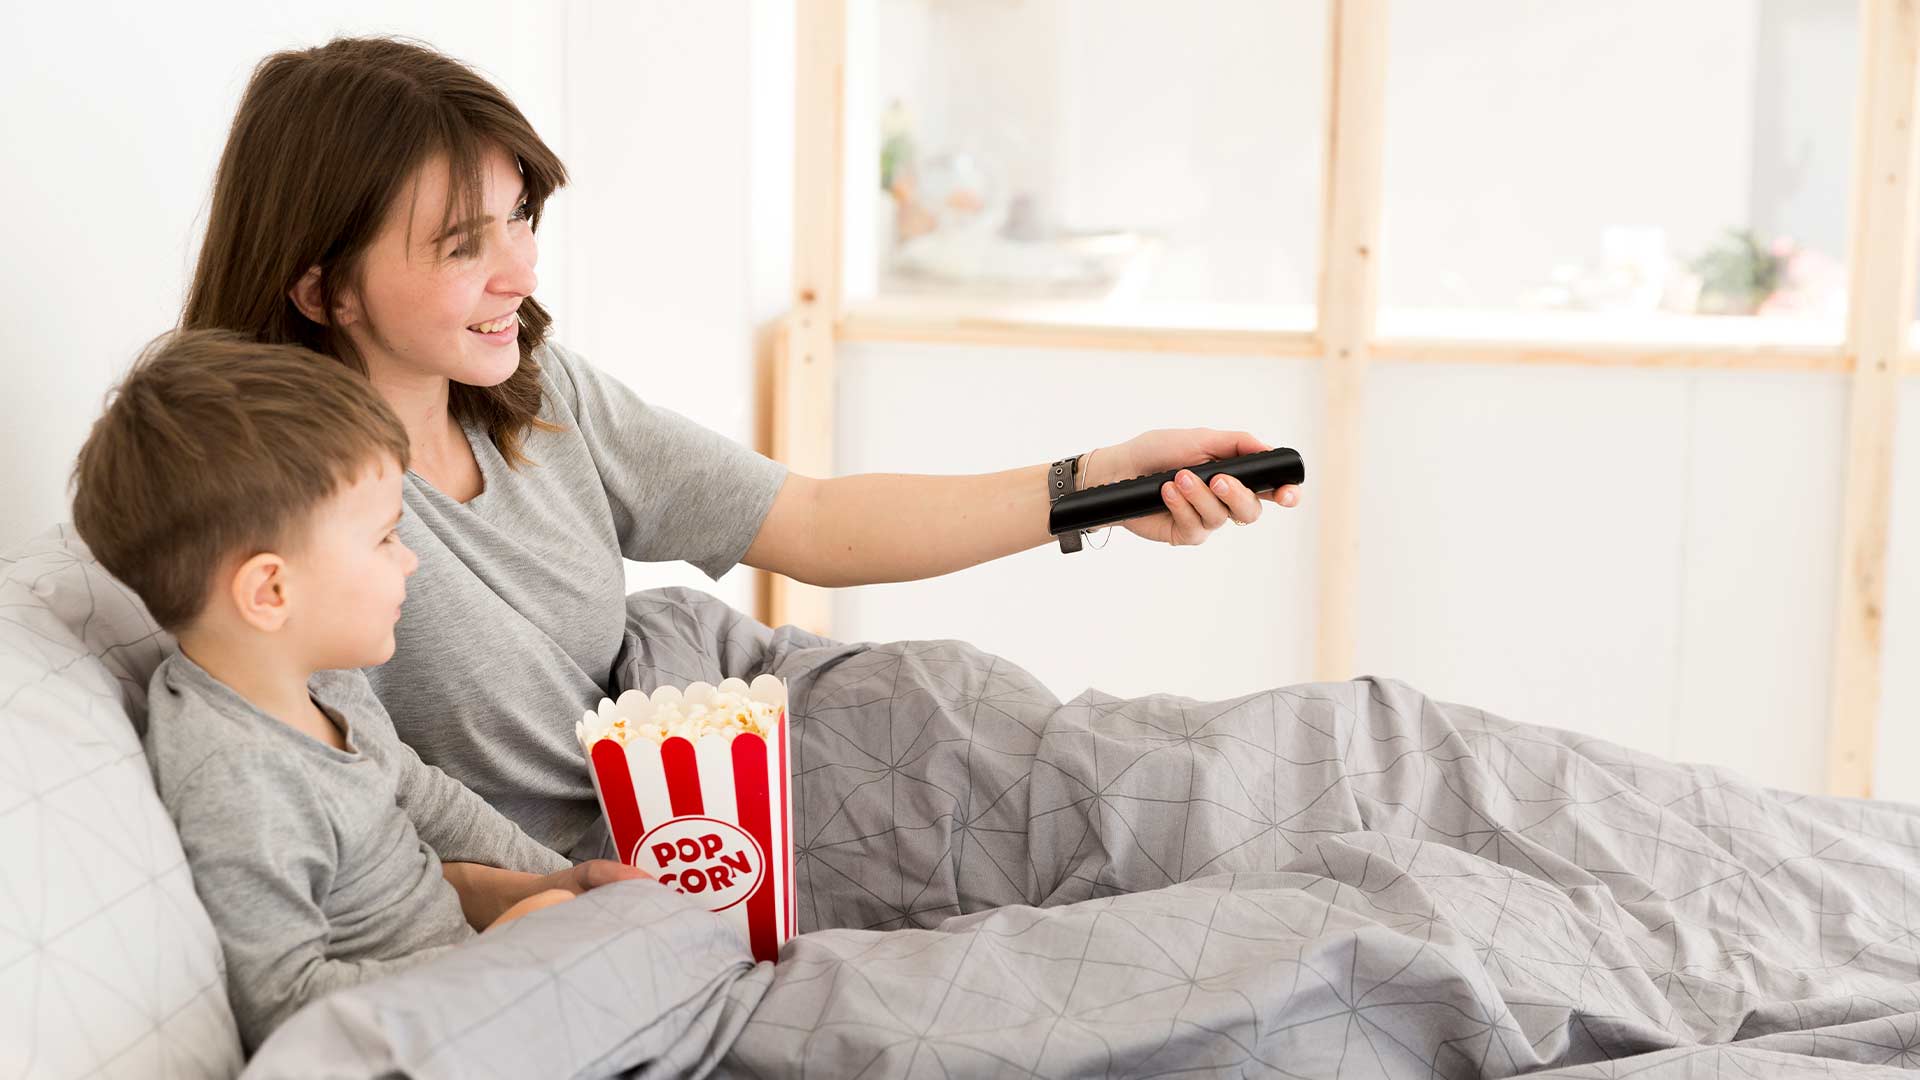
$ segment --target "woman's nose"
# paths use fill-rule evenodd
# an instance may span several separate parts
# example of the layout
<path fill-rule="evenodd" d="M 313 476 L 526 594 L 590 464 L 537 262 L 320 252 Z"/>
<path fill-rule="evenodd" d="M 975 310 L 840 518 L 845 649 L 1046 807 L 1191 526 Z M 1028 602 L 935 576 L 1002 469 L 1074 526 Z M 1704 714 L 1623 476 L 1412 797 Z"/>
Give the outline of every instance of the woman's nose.
<path fill-rule="evenodd" d="M 521 236 L 509 238 L 508 242 L 497 247 L 501 254 L 492 283 L 492 292 L 523 296 L 532 295 L 537 285 L 535 266 L 537 259 L 537 243 L 530 231 Z"/>

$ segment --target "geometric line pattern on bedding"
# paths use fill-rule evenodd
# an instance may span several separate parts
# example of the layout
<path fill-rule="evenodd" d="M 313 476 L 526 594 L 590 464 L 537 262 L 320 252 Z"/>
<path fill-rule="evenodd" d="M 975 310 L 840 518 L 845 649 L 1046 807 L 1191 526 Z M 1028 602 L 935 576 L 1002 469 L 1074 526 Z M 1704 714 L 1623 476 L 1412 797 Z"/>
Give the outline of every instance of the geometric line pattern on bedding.
<path fill-rule="evenodd" d="M 1579 1064 L 1546 1041 L 1528 1041 L 1522 1017 L 1476 1014 L 1490 996 L 1472 947 L 1439 925 L 1416 934 L 1391 932 L 1367 913 L 1407 924 L 1402 905 L 1422 889 L 1445 889 L 1452 856 L 1429 844 L 1379 838 L 1375 854 L 1323 845 L 1334 877 L 1313 870 L 1215 876 L 1164 889 L 1046 909 L 1015 907 L 951 922 L 939 930 L 824 930 L 792 939 L 778 965 L 753 965 L 739 934 L 676 895 L 643 882 L 622 883 L 545 911 L 426 963 L 316 1002 L 280 1029 L 249 1067 L 249 1076 L 405 1075 L 419 1077 L 526 1076 L 1094 1076 L 1098 1075 L 1505 1076 L 1556 1052 L 1564 1061 L 1540 1076 L 1647 1077 L 1897 1076 L 1898 1031 L 1912 1028 L 1912 996 L 1832 998 L 1802 1004 L 1801 1017 L 1835 1024 L 1711 1046 L 1676 1045 L 1650 1028 L 1637 1033 L 1648 1050 Z M 1420 885 L 1380 873 L 1380 853 L 1434 863 Z M 1628 1036 L 1591 1017 L 1590 1045 L 1628 1049 Z"/>
<path fill-rule="evenodd" d="M 738 1048 L 822 1046 L 811 1025 L 832 1014 L 835 1068 L 866 1022 L 865 1051 L 967 1031 L 944 1045 L 1023 1050 L 1000 1064 L 1051 1072 L 1041 1044 L 1058 1047 L 1071 1027 L 1143 1070 L 1137 1038 L 1092 1034 L 1100 1015 L 1126 1016 L 1130 1031 L 1172 1015 L 1158 991 L 1084 1010 L 1065 988 L 1190 984 L 1213 958 L 1257 957 L 1272 979 L 1232 990 L 1245 1008 L 1206 1011 L 1200 1046 L 1163 1031 L 1176 1059 L 1284 1069 L 1317 1059 L 1316 1075 L 1496 1075 L 1709 1044 L 1894 1065 L 1911 1062 L 1920 972 L 1920 809 L 1762 790 L 1726 770 L 1670 762 L 1585 735 L 1498 718 L 1382 678 L 1288 687 L 1210 702 L 1163 694 L 1125 700 L 1091 689 L 1063 703 L 1019 666 L 956 640 L 838 643 L 792 627 L 770 629 L 696 590 L 661 588 L 629 597 L 630 647 L 617 676 L 623 687 L 771 672 L 790 683 L 800 929 L 965 931 L 959 950 L 992 948 L 997 966 L 1043 979 L 1026 1001 L 950 1016 L 913 1005 L 967 996 L 936 968 L 952 959 L 917 936 L 799 939 Z M 1116 905 L 1156 930 L 1056 936 L 1084 915 L 1082 903 Z M 1342 986 L 1391 1006 L 1399 1052 L 1378 1044 Z M 1850 1048 L 1822 1008 L 1870 1000 L 1890 1003 L 1856 1022 L 1877 1027 Z M 1223 947 L 1210 934 L 1222 903 L 1243 928 Z M 771 1017 L 792 1004 L 799 1045 L 774 1037 Z M 1272 1026 L 1317 1032 L 1310 1046 L 1271 1041 Z M 1430 1008 L 1399 999 L 1401 983 L 1438 994 Z M 1329 1040 L 1323 1014 L 1345 1017 L 1347 1040 Z M 1314 1057 L 1330 1041 L 1344 1047 L 1338 1066 Z M 1186 933 L 1188 960 L 1174 964 L 1166 950 Z M 1007 953 L 1024 942 L 1047 943 L 1024 961 Z"/>
<path fill-rule="evenodd" d="M 394 975 L 370 981 L 311 1002 L 274 1031 L 247 1066 L 247 1080 L 276 1080 L 312 1077 L 407 1077 L 411 1080 L 610 1076 L 645 1062 L 651 1076 L 704 1076 L 733 1041 L 773 968 L 755 964 L 738 932 L 686 897 L 644 881 L 608 885 L 480 936 Z"/>

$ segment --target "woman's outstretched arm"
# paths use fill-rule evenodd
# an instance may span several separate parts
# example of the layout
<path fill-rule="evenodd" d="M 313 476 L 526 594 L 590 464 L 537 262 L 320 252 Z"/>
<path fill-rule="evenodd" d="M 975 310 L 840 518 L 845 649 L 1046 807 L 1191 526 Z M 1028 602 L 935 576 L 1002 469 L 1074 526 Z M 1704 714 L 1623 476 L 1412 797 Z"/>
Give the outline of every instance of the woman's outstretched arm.
<path fill-rule="evenodd" d="M 785 483 L 743 562 L 808 583 L 830 587 L 915 580 L 938 576 L 1053 541 L 1046 528 L 1049 502 L 1044 484 L 1048 466 L 1043 463 L 994 473 L 958 476 L 869 473 L 822 480 L 794 474 Z M 1247 433 L 1194 428 L 1150 431 L 1128 442 L 1095 450 L 1083 458 L 1081 488 L 1178 467 L 1272 449 Z M 1230 478 L 1220 478 L 1223 490 L 1164 488 L 1162 512 L 1125 523 L 1123 527 L 1147 539 L 1179 546 L 1196 545 L 1230 519 L 1247 525 L 1259 517 L 1264 500 L 1291 507 L 1299 501 L 1296 487 L 1256 495 Z"/>

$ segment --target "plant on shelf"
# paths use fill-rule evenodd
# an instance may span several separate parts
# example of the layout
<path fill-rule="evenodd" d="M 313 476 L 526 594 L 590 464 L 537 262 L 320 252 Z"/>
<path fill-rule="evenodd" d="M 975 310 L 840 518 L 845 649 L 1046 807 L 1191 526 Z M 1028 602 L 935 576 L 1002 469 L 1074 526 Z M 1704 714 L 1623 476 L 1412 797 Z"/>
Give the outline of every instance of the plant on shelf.
<path fill-rule="evenodd" d="M 1696 310 L 1704 314 L 1753 315 L 1785 282 L 1788 264 L 1794 253 L 1790 241 L 1780 240 L 1765 245 L 1751 229 L 1728 229 L 1724 239 L 1693 260 L 1689 267 L 1701 281 Z"/>
<path fill-rule="evenodd" d="M 891 197 L 893 204 L 893 243 L 901 243 L 932 231 L 939 225 L 935 214 L 921 204 L 918 155 L 911 129 L 912 123 L 910 115 L 902 103 L 896 99 L 889 104 L 882 117 L 882 143 L 880 159 L 881 186 Z"/>

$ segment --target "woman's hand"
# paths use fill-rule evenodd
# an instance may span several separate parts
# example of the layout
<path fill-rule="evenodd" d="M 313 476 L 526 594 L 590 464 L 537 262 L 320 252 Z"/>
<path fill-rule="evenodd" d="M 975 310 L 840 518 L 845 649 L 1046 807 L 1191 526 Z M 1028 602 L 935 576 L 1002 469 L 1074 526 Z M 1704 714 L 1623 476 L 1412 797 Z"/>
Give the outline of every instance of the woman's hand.
<path fill-rule="evenodd" d="M 1125 529 L 1146 539 L 1176 546 L 1198 545 L 1229 520 L 1245 526 L 1260 518 L 1265 500 L 1290 508 L 1298 504 L 1299 488 L 1291 485 L 1257 495 L 1231 476 L 1217 475 L 1211 488 L 1199 484 L 1193 472 L 1185 466 L 1266 451 L 1274 448 L 1246 432 L 1193 428 L 1152 430 L 1121 444 L 1094 450 L 1085 463 L 1088 475 L 1081 485 L 1087 487 L 1180 468 L 1176 481 L 1162 485 L 1161 498 L 1167 510 L 1120 523 Z"/>

